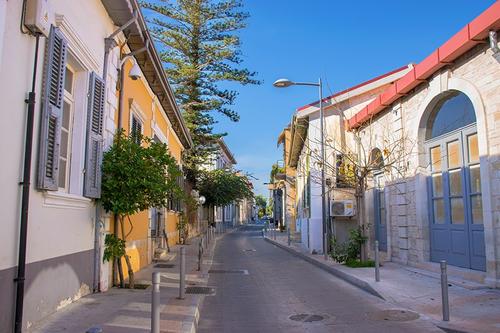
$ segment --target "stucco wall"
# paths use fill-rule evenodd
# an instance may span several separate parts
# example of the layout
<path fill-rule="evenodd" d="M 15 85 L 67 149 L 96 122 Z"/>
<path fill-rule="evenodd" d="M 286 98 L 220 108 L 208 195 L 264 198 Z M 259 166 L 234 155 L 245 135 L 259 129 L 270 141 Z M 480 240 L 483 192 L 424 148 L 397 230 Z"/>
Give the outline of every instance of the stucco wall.
<path fill-rule="evenodd" d="M 35 189 L 40 115 L 40 102 L 45 44 L 45 38 L 41 38 L 40 45 L 36 87 L 37 97 L 35 109 L 34 146 L 32 157 L 32 175 L 28 234 L 26 296 L 24 312 L 25 326 L 28 322 L 35 322 L 53 311 L 67 300 L 79 297 L 89 292 L 92 288 L 95 207 L 92 201 L 82 196 L 83 174 L 76 170 L 83 170 L 84 152 L 81 148 L 72 151 L 72 168 L 69 194 L 57 192 L 40 192 Z M 23 165 L 26 105 L 24 100 L 31 86 L 35 45 L 35 39 L 19 32 L 19 21 L 22 3 L 18 1 L 3 1 L 7 14 L 2 24 L 4 28 L 1 52 L 0 74 L 4 79 L 0 80 L 0 94 L 3 106 L 0 115 L 0 147 L 5 163 L 0 174 L 3 223 L 0 238 L 2 249 L 0 253 L 0 276 L 8 276 L 17 264 L 18 243 L 19 235 L 20 187 Z M 115 29 L 100 1 L 94 0 L 76 3 L 62 0 L 52 0 L 50 6 L 53 14 L 49 20 L 54 24 L 58 24 L 69 41 L 69 51 L 83 69 L 81 83 L 88 87 L 88 72 L 93 71 L 102 74 L 104 51 L 104 39 Z M 9 277 L 2 285 L 5 290 L 0 296 L 2 319 L 0 323 L 0 332 L 11 332 L 14 301 L 12 291 L 15 285 Z M 72 147 L 83 147 L 84 132 L 74 132 Z M 85 119 L 86 107 L 84 102 L 75 109 L 75 119 Z M 64 285 L 57 286 L 55 277 L 64 280 Z M 94 17 L 92 26 L 88 24 L 87 17 Z M 86 270 L 82 272 L 81 264 L 85 264 Z"/>

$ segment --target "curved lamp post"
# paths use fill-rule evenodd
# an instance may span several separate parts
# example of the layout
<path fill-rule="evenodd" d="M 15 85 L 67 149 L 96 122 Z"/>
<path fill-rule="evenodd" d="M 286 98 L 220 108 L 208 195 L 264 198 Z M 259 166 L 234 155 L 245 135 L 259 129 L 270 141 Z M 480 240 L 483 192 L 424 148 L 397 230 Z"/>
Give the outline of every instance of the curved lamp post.
<path fill-rule="evenodd" d="M 328 229 L 326 223 L 327 220 L 325 198 L 326 198 L 325 191 L 325 173 L 324 169 L 325 163 L 324 135 L 324 117 L 323 106 L 322 83 L 321 78 L 318 79 L 318 83 L 306 82 L 294 82 L 290 80 L 282 78 L 277 80 L 273 84 L 273 86 L 279 88 L 286 88 L 294 85 L 299 86 L 314 86 L 318 87 L 319 91 L 319 101 L 320 123 L 320 134 L 321 156 L 320 160 L 321 164 L 321 197 L 322 209 L 323 247 L 323 252 L 326 258 L 327 250 L 327 245 L 326 236 Z"/>

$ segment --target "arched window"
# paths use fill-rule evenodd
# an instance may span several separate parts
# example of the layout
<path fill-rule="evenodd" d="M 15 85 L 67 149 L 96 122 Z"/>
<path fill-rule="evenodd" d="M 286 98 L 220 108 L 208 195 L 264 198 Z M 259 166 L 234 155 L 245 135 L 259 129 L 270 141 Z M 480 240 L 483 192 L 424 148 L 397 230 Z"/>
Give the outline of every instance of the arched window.
<path fill-rule="evenodd" d="M 427 128 L 426 139 L 431 139 L 442 135 L 476 122 L 475 112 L 471 101 L 463 92 L 453 91 L 448 95 L 437 103 L 429 119 Z"/>
<path fill-rule="evenodd" d="M 369 162 L 371 167 L 377 169 L 381 169 L 384 167 L 384 163 L 382 151 L 378 148 L 373 148 L 371 152 L 370 151 Z"/>

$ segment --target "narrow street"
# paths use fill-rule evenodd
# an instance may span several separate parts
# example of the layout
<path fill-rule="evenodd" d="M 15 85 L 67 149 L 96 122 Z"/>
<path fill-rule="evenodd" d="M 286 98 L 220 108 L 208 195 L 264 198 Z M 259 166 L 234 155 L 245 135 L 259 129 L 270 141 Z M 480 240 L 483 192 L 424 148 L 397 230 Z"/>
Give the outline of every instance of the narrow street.
<path fill-rule="evenodd" d="M 442 332 L 427 321 L 421 319 L 402 321 L 410 312 L 393 311 L 395 320 L 388 320 L 384 310 L 401 310 L 384 301 L 359 290 L 314 266 L 265 241 L 261 236 L 261 226 L 244 226 L 223 237 L 217 245 L 208 285 L 216 288 L 216 295 L 206 297 L 200 311 L 199 332 L 407 332 Z"/>

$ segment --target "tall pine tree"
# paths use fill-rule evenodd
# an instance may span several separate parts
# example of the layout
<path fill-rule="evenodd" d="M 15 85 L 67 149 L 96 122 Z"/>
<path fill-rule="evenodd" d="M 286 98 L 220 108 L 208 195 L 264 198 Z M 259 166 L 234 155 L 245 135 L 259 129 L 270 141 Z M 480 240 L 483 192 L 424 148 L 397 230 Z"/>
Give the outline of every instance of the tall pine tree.
<path fill-rule="evenodd" d="M 242 62 L 239 37 L 237 32 L 246 26 L 245 22 L 249 15 L 243 11 L 242 0 L 149 0 L 141 2 L 154 38 L 160 45 L 160 56 L 165 65 L 165 69 L 172 85 L 178 102 L 182 109 L 184 118 L 191 133 L 195 146 L 184 158 L 192 180 L 196 177 L 198 167 L 209 159 L 215 148 L 216 140 L 226 133 L 214 133 L 213 125 L 217 122 L 215 113 L 221 114 L 236 122 L 240 119 L 238 113 L 231 109 L 237 95 L 236 91 L 221 88 L 220 83 L 225 81 L 245 84 L 259 84 L 255 77 L 256 73 L 240 67 Z"/>

